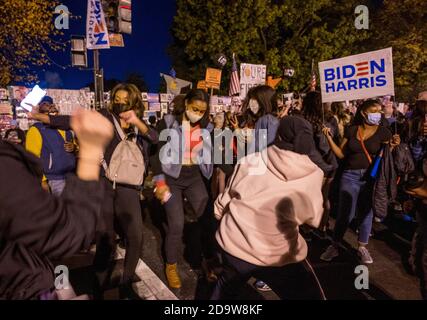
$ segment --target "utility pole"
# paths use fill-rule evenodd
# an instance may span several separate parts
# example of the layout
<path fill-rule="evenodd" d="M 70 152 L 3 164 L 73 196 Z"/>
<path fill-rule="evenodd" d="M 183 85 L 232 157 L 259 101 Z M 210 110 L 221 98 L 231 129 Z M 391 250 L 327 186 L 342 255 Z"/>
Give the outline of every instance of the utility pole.
<path fill-rule="evenodd" d="M 95 109 L 98 110 L 103 109 L 105 106 L 103 92 L 104 88 L 103 87 L 103 69 L 100 69 L 99 56 L 99 51 L 100 50 L 97 49 L 93 50 L 94 64 L 94 76 L 95 98 Z"/>

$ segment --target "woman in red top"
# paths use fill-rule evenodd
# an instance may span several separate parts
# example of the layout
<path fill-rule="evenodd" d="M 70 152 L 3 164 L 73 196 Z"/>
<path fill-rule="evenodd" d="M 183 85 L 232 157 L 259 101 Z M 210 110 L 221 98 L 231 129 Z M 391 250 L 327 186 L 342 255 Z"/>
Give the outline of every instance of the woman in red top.
<path fill-rule="evenodd" d="M 171 138 L 181 137 L 179 140 L 159 143 L 157 156 L 153 159 L 153 168 L 156 184 L 155 196 L 163 203 L 166 213 L 168 226 L 166 232 L 165 244 L 166 260 L 166 274 L 169 286 L 176 289 L 181 288 L 181 281 L 178 273 L 177 266 L 179 255 L 179 247 L 183 236 L 184 220 L 184 196 L 188 201 L 198 218 L 203 215 L 208 201 L 208 195 L 203 177 L 208 179 L 212 176 L 213 166 L 212 161 L 205 163 L 200 159 L 201 151 L 211 153 L 211 149 L 207 151 L 201 139 L 201 129 L 213 130 L 213 126 L 209 122 L 209 95 L 202 90 L 192 90 L 185 96 L 185 112 L 181 115 L 174 118 L 167 126 Z M 170 164 L 162 158 L 164 147 L 173 153 L 172 158 L 180 160 Z"/>

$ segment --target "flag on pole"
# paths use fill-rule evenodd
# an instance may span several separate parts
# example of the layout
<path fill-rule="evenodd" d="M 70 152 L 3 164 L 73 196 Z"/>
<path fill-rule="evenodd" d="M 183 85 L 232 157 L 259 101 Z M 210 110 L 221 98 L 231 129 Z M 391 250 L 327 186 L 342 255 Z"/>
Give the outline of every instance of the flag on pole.
<path fill-rule="evenodd" d="M 87 28 L 86 26 L 87 49 L 91 50 L 98 49 L 109 49 L 110 47 L 109 36 L 102 6 L 101 0 L 88 0 L 87 13 Z"/>
<path fill-rule="evenodd" d="M 160 76 L 164 78 L 166 82 L 167 86 L 167 93 L 170 94 L 177 95 L 181 94 L 181 90 L 186 87 L 190 87 L 191 90 L 192 88 L 192 82 L 187 81 L 177 78 L 173 78 L 172 76 L 161 73 Z"/>
<path fill-rule="evenodd" d="M 315 91 L 316 89 L 317 83 L 317 79 L 314 66 L 314 58 L 312 61 L 311 79 L 310 87 L 310 91 Z"/>
<path fill-rule="evenodd" d="M 239 94 L 240 94 L 240 82 L 239 75 L 235 58 L 235 54 L 233 52 L 233 63 L 231 77 L 230 82 L 229 95 L 232 96 Z"/>

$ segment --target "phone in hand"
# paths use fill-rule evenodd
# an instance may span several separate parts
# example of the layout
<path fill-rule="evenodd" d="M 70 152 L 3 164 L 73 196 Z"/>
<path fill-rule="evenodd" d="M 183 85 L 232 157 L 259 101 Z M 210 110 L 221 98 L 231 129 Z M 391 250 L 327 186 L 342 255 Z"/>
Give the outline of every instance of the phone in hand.
<path fill-rule="evenodd" d="M 42 89 L 37 85 L 31 90 L 31 91 L 22 101 L 20 105 L 24 109 L 29 112 L 32 112 L 32 108 L 40 103 L 40 102 L 47 93 L 46 91 Z"/>

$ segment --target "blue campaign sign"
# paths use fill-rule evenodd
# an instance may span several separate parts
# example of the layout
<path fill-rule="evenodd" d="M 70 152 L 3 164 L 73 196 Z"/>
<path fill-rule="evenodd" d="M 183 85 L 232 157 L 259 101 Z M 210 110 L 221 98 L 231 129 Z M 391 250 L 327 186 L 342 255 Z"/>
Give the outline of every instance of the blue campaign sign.
<path fill-rule="evenodd" d="M 322 102 L 328 102 L 352 100 L 371 98 L 379 96 L 390 95 L 394 96 L 394 83 L 393 72 L 392 49 L 389 48 L 380 50 L 319 63 L 322 97 Z"/>

